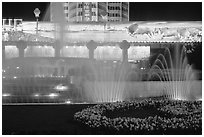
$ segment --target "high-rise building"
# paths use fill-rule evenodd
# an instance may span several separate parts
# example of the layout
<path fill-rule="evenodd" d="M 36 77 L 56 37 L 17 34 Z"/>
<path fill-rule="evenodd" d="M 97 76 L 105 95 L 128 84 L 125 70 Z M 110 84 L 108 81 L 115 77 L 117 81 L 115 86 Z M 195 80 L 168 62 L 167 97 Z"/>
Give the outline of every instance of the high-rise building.
<path fill-rule="evenodd" d="M 122 22 L 129 21 L 129 3 L 127 2 L 64 2 L 62 7 L 64 8 L 64 13 L 66 21 L 71 22 L 98 22 L 103 21 L 101 22 L 108 21 L 117 21 Z M 51 5 L 51 21 L 53 20 L 52 17 L 52 9 L 54 8 L 52 2 Z"/>

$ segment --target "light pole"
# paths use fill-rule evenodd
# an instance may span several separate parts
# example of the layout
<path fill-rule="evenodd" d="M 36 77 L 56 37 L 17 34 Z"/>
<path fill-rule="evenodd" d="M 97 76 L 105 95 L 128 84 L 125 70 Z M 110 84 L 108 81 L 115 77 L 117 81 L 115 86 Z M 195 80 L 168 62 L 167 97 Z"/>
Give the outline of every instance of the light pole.
<path fill-rule="evenodd" d="M 106 23 L 108 20 L 108 12 L 105 11 L 101 13 L 101 16 L 104 22 L 104 30 L 105 32 Z"/>
<path fill-rule="evenodd" d="M 40 10 L 37 8 L 35 8 L 34 12 L 36 19 L 36 34 L 38 34 L 38 18 L 40 14 Z"/>

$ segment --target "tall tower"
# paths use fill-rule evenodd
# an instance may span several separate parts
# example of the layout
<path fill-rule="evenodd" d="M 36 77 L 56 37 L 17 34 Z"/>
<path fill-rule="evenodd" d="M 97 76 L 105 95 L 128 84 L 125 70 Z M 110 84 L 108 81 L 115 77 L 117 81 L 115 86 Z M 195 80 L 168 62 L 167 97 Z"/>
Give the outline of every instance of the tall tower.
<path fill-rule="evenodd" d="M 103 21 L 101 22 L 108 21 L 129 21 L 129 3 L 127 2 L 65 2 L 61 4 L 63 4 L 65 16 L 66 21 L 71 22 L 98 22 Z M 52 2 L 51 5 L 51 22 L 52 20 L 52 13 L 53 9 Z M 107 17 L 105 18 L 104 19 L 104 14 Z"/>

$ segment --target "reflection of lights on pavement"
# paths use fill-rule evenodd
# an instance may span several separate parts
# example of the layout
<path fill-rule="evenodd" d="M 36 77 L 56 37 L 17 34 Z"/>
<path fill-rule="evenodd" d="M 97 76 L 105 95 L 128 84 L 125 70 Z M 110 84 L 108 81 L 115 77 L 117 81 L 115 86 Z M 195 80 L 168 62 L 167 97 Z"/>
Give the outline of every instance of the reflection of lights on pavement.
<path fill-rule="evenodd" d="M 55 87 L 54 89 L 58 91 L 64 91 L 68 89 L 68 86 L 65 86 L 61 84 L 60 84 L 56 86 Z"/>
<path fill-rule="evenodd" d="M 55 93 L 52 93 L 47 96 L 52 97 L 57 97 L 59 95 Z"/>
<path fill-rule="evenodd" d="M 11 95 L 12 94 L 7 93 L 3 93 L 2 95 L 3 97 L 7 97 Z"/>

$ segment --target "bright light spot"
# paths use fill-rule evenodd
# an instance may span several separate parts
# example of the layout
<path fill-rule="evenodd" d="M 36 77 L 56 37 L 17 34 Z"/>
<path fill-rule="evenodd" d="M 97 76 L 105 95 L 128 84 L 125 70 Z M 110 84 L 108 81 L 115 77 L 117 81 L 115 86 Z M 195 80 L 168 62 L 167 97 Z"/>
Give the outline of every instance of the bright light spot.
<path fill-rule="evenodd" d="M 72 102 L 69 100 L 68 100 L 64 103 L 69 104 Z"/>
<path fill-rule="evenodd" d="M 5 76 L 3 76 L 3 79 L 5 79 Z"/>
<path fill-rule="evenodd" d="M 34 94 L 35 97 L 39 97 L 41 95 L 39 94 Z"/>
<path fill-rule="evenodd" d="M 59 95 L 55 93 L 52 93 L 47 96 L 52 97 L 57 97 Z"/>
<path fill-rule="evenodd" d="M 64 91 L 68 89 L 68 86 L 65 86 L 61 84 L 60 84 L 56 86 L 55 87 L 54 89 L 58 91 Z"/>
<path fill-rule="evenodd" d="M 7 93 L 3 93 L 2 95 L 3 97 L 7 97 L 11 95 L 12 94 Z"/>
<path fill-rule="evenodd" d="M 113 100 L 110 102 L 118 102 L 118 100 Z"/>
<path fill-rule="evenodd" d="M 7 71 L 5 70 L 1 70 L 5 73 Z"/>
<path fill-rule="evenodd" d="M 117 61 L 113 61 L 113 63 L 117 63 Z"/>
<path fill-rule="evenodd" d="M 14 76 L 13 79 L 16 79 L 18 77 Z"/>
<path fill-rule="evenodd" d="M 174 98 L 174 100 L 187 100 L 182 98 L 176 97 L 178 98 Z"/>
<path fill-rule="evenodd" d="M 19 67 L 16 67 L 16 69 L 19 69 Z"/>

